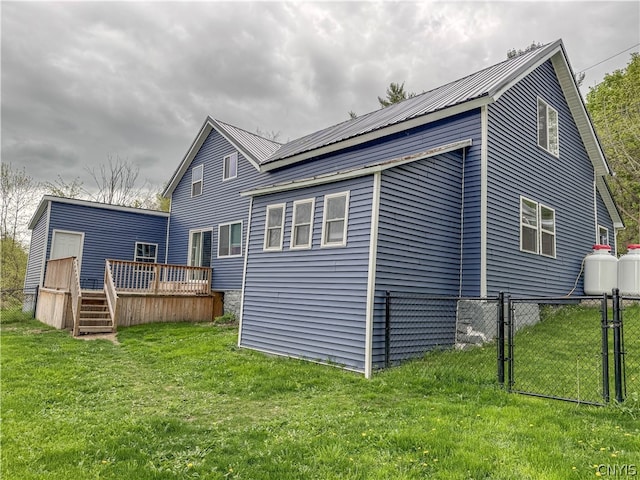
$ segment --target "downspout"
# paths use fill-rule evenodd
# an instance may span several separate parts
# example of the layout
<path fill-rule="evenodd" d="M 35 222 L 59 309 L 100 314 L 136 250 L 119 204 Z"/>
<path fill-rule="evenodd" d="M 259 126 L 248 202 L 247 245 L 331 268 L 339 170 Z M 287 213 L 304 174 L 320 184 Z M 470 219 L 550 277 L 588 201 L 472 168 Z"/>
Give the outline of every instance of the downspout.
<path fill-rule="evenodd" d="M 459 270 L 459 297 L 462 297 L 463 283 L 463 262 L 464 240 L 464 212 L 465 190 L 465 171 L 466 149 L 462 149 L 462 164 L 461 187 L 461 203 L 460 226 L 460 247 Z"/>
<path fill-rule="evenodd" d="M 250 232 L 252 219 L 252 210 L 254 199 L 251 195 L 249 206 L 248 218 L 247 227 L 246 238 L 245 255 L 243 269 L 242 285 L 241 292 L 240 313 L 239 317 L 238 338 L 238 346 L 241 346 L 243 313 L 244 309 L 245 290 L 247 269 L 249 249 L 250 236 Z"/>
<path fill-rule="evenodd" d="M 373 347 L 374 314 L 375 310 L 375 288 L 376 268 L 380 201 L 381 179 L 381 172 L 376 172 L 373 176 L 373 186 L 370 235 L 367 293 L 365 333 L 365 378 L 369 379 L 372 377 Z"/>
<path fill-rule="evenodd" d="M 597 244 L 601 243 L 600 242 L 598 224 L 597 201 L 597 195 L 596 174 L 594 170 L 593 190 L 594 208 L 594 222 L 595 242 Z"/>

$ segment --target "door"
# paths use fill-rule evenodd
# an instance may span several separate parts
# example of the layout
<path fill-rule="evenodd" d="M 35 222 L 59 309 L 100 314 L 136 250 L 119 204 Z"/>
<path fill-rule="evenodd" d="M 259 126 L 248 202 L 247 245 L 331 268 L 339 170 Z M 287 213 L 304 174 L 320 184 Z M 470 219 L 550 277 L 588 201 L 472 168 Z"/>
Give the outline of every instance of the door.
<path fill-rule="evenodd" d="M 76 256 L 77 258 L 79 271 L 81 269 L 83 245 L 84 237 L 84 233 L 80 232 L 76 232 L 53 230 L 52 245 L 50 255 L 50 259 L 64 258 Z"/>

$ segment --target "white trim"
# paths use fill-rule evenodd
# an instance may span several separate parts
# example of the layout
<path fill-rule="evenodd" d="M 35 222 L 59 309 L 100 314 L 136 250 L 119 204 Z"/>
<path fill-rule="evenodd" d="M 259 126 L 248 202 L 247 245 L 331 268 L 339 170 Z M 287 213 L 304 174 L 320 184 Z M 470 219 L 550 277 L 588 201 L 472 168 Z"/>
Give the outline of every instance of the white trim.
<path fill-rule="evenodd" d="M 192 244 L 192 233 L 201 233 L 209 231 L 211 232 L 212 240 L 211 238 L 212 248 L 213 248 L 213 227 L 206 227 L 208 228 L 192 229 L 188 230 L 188 247 L 187 262 L 187 266 L 191 266 Z M 210 257 L 210 264 L 213 260 L 213 252 L 211 252 Z M 201 263 L 201 258 L 199 262 Z M 201 266 L 203 265 L 196 265 Z M 202 256 L 202 251 L 201 254 Z"/>
<path fill-rule="evenodd" d="M 48 207 L 50 202 L 75 205 L 96 208 L 118 211 L 164 217 L 169 217 L 169 213 L 157 210 L 152 210 L 108 204 L 103 203 L 77 199 L 72 199 L 64 197 L 60 197 L 49 195 L 44 195 L 39 204 L 28 225 L 28 229 L 33 230 L 39 219 Z"/>
<path fill-rule="evenodd" d="M 204 186 L 204 164 L 202 163 L 192 168 L 191 191 L 191 198 L 200 196 L 203 194 Z M 198 183 L 200 183 L 200 191 L 198 194 L 194 194 L 194 186 Z M 194 175 L 197 170 L 200 170 L 200 180 L 194 180 Z"/>
<path fill-rule="evenodd" d="M 237 178 L 238 174 L 238 162 L 239 164 L 238 156 L 238 152 L 234 152 L 224 156 L 222 164 L 223 164 L 223 169 L 222 180 L 223 182 Z M 227 172 L 226 163 L 227 159 L 235 159 L 235 175 L 231 176 L 226 176 Z"/>
<path fill-rule="evenodd" d="M 372 375 L 373 353 L 373 335 L 375 304 L 375 291 L 376 269 L 378 234 L 380 203 L 381 179 L 381 172 L 376 172 L 373 178 L 373 186 L 371 216 L 371 222 L 368 269 L 366 314 L 365 325 L 365 378 L 369 379 Z"/>
<path fill-rule="evenodd" d="M 324 174 L 319 175 L 312 177 L 280 183 L 251 190 L 241 192 L 240 196 L 257 196 L 294 190 L 312 186 L 322 185 L 369 175 L 409 163 L 443 154 L 468 147 L 472 145 L 472 138 L 435 147 L 426 151 L 410 155 L 395 158 L 386 161 L 352 169 Z"/>
<path fill-rule="evenodd" d="M 598 237 L 597 242 L 595 243 L 602 244 L 601 239 L 601 233 L 600 235 L 601 230 L 607 231 L 606 232 L 606 245 L 610 245 L 609 230 L 607 227 L 601 225 L 597 225 Z"/>
<path fill-rule="evenodd" d="M 169 199 L 170 202 L 169 207 L 169 216 L 167 220 L 166 232 L 165 245 L 165 264 L 168 264 L 169 242 L 170 234 L 171 215 L 170 214 L 173 207 L 172 202 L 170 197 Z"/>
<path fill-rule="evenodd" d="M 465 175 L 466 155 L 466 151 L 462 150 L 462 161 L 461 184 L 461 201 L 460 224 L 460 246 L 459 269 L 459 292 L 458 296 L 462 298 L 463 284 L 463 277 L 464 265 L 463 261 L 464 255 L 464 224 L 465 218 L 464 214 L 465 190 Z"/>
<path fill-rule="evenodd" d="M 558 110 L 543 98 L 537 95 L 536 106 L 536 122 L 537 142 L 537 146 L 559 159 L 560 145 L 559 146 L 560 139 L 560 120 Z M 546 146 L 541 145 L 540 140 L 539 115 L 540 101 L 545 105 L 545 118 L 546 140 Z M 550 110 L 555 112 L 556 120 L 556 135 L 557 151 L 552 151 L 550 148 L 550 137 L 551 139 L 550 130 Z"/>
<path fill-rule="evenodd" d="M 243 264 L 243 272 L 241 294 L 240 308 L 238 332 L 238 346 L 241 346 L 242 336 L 243 319 L 244 307 L 245 291 L 249 251 L 250 233 L 252 218 L 252 212 L 254 199 L 251 197 L 249 204 L 248 220 L 247 229 L 245 251 L 245 256 Z"/>
<path fill-rule="evenodd" d="M 480 297 L 486 297 L 487 293 L 487 225 L 488 191 L 488 113 L 487 106 L 481 107 L 481 158 L 480 195 L 480 284 L 479 293 Z"/>
<path fill-rule="evenodd" d="M 490 96 L 485 96 L 467 102 L 461 103 L 445 109 L 411 119 L 344 140 L 322 147 L 279 160 L 272 161 L 262 165 L 259 171 L 266 172 L 278 168 L 302 161 L 306 159 L 323 155 L 355 146 L 386 136 L 430 123 L 478 108 L 494 101 Z"/>
<path fill-rule="evenodd" d="M 53 250 L 55 244 L 55 240 L 56 234 L 66 234 L 79 235 L 81 238 L 79 255 L 77 256 L 78 270 L 78 277 L 80 276 L 80 272 L 82 267 L 82 260 L 84 245 L 85 236 L 85 232 L 65 230 L 59 229 L 53 229 L 52 232 L 51 248 L 49 252 L 49 261 L 51 258 L 51 254 Z M 58 258 L 64 258 L 63 256 Z"/>
<path fill-rule="evenodd" d="M 138 262 L 141 261 L 136 259 L 139 258 L 152 258 L 152 257 L 138 257 L 137 254 L 138 245 L 151 245 L 155 246 L 155 257 L 153 257 L 153 263 L 157 263 L 158 253 L 158 248 L 159 244 L 150 242 L 138 241 L 135 242 L 134 251 L 134 262 Z"/>
<path fill-rule="evenodd" d="M 263 251 L 282 251 L 283 247 L 284 228 L 286 213 L 286 203 L 281 203 L 277 204 L 272 204 L 266 206 L 263 246 Z M 280 225 L 279 224 L 280 234 L 279 245 L 274 247 L 268 245 L 269 231 L 269 213 L 271 209 L 282 209 L 282 217 Z M 272 229 L 278 228 L 278 226 L 273 226 Z"/>
<path fill-rule="evenodd" d="M 539 203 L 536 201 L 521 195 L 520 194 L 519 209 L 519 229 L 520 247 L 520 251 L 524 253 L 528 253 L 536 255 L 540 255 L 540 228 L 539 221 L 540 223 L 539 212 Z M 536 225 L 535 229 L 536 235 L 536 251 L 526 250 L 523 246 L 523 238 L 522 231 L 523 227 L 532 228 L 523 223 L 523 201 L 529 202 L 535 204 Z"/>
<path fill-rule="evenodd" d="M 235 221 L 230 222 L 222 223 L 218 225 L 218 235 L 217 254 L 217 258 L 220 259 L 235 258 L 242 257 L 242 246 L 243 220 Z M 241 253 L 233 255 L 220 255 L 220 231 L 221 227 L 234 225 L 236 224 L 240 224 L 240 230 L 241 234 L 240 245 L 241 246 L 240 251 Z M 229 230 L 229 252 L 231 252 L 231 227 Z"/>
<path fill-rule="evenodd" d="M 44 277 L 46 266 L 47 259 L 47 255 L 49 248 L 49 236 L 51 209 L 51 201 L 47 201 L 47 208 L 45 230 L 45 240 L 44 249 L 42 253 L 42 259 L 41 263 L 39 285 L 40 287 L 44 286 Z"/>
<path fill-rule="evenodd" d="M 556 222 L 556 213 L 555 209 L 539 203 L 538 206 L 539 230 L 539 244 L 540 255 L 545 257 L 552 258 L 557 258 L 556 243 Z M 543 208 L 552 212 L 553 212 L 553 232 L 544 229 L 543 226 L 542 210 Z M 543 245 L 542 238 L 544 233 L 553 235 L 553 255 L 548 255 L 543 252 Z"/>
<path fill-rule="evenodd" d="M 290 247 L 291 250 L 307 250 L 312 248 L 313 240 L 314 215 L 315 211 L 315 197 L 310 198 L 293 201 L 292 224 L 291 230 Z M 294 245 L 296 228 L 297 224 L 295 223 L 297 206 L 300 204 L 304 204 L 307 203 L 311 203 L 310 215 L 309 234 L 309 242 L 305 245 Z"/>
<path fill-rule="evenodd" d="M 593 189 L 593 193 L 594 205 L 593 203 L 594 211 L 594 224 L 595 230 L 596 244 L 599 243 L 598 219 L 597 206 L 597 189 L 595 173 L 594 171 Z"/>
<path fill-rule="evenodd" d="M 348 221 L 349 211 L 350 191 L 345 191 L 336 193 L 328 194 L 324 196 L 323 207 L 322 233 L 321 242 L 321 248 L 345 247 L 347 243 Z M 340 197 L 345 197 L 345 204 L 344 217 L 342 218 L 343 224 L 343 229 L 342 240 L 339 242 L 327 242 L 325 237 L 327 224 L 327 214 L 328 210 L 327 206 L 328 200 Z M 329 220 L 333 222 L 337 220 Z"/>

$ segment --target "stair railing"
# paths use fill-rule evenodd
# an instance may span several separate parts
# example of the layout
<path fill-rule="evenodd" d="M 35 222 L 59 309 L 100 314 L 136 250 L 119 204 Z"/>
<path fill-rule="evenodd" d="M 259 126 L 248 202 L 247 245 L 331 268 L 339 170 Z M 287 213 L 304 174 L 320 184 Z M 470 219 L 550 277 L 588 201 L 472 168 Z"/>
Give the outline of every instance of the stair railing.
<path fill-rule="evenodd" d="M 80 285 L 80 281 L 78 263 L 76 257 L 73 257 L 71 273 L 69 281 L 69 289 L 71 294 L 71 298 L 73 317 L 73 335 L 76 336 L 79 334 L 79 324 L 82 299 L 82 293 Z"/>
<path fill-rule="evenodd" d="M 109 312 L 111 319 L 114 332 L 116 328 L 116 317 L 118 296 L 116 288 L 114 283 L 111 264 L 111 261 L 107 258 L 105 267 L 104 286 L 104 290 L 107 301 Z"/>

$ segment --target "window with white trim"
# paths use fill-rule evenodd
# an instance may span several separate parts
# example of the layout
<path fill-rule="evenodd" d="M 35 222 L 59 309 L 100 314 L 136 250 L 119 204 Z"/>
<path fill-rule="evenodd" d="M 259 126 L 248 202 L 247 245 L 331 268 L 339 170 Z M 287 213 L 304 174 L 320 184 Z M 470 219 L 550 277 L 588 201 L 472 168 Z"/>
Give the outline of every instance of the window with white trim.
<path fill-rule="evenodd" d="M 609 245 L 609 232 L 607 228 L 600 225 L 598 225 L 598 243 L 602 245 Z"/>
<path fill-rule="evenodd" d="M 191 230 L 189 233 L 189 266 L 200 267 L 211 267 L 212 247 L 212 232 L 211 228 L 206 230 Z"/>
<path fill-rule="evenodd" d="M 228 155 L 223 158 L 223 180 L 227 180 L 232 179 L 237 177 L 238 157 L 237 151 L 229 155 Z"/>
<path fill-rule="evenodd" d="M 312 240 L 313 212 L 314 214 L 315 198 L 295 201 L 293 205 L 292 230 L 291 235 L 291 249 L 306 249 L 311 248 Z"/>
<path fill-rule="evenodd" d="M 242 222 L 230 223 L 219 225 L 218 238 L 218 257 L 230 257 L 241 256 L 242 240 Z"/>
<path fill-rule="evenodd" d="M 537 119 L 538 145 L 550 153 L 557 157 L 559 156 L 559 135 L 558 114 L 557 110 L 552 107 L 539 97 L 537 103 Z"/>
<path fill-rule="evenodd" d="M 192 169 L 192 175 L 191 196 L 193 197 L 201 195 L 203 190 L 203 165 L 198 165 Z"/>
<path fill-rule="evenodd" d="M 286 204 L 276 204 L 267 206 L 266 213 L 265 227 L 264 250 L 282 250 L 283 242 L 284 221 Z"/>
<path fill-rule="evenodd" d="M 135 242 L 134 262 L 157 263 L 157 249 L 158 245 L 156 244 L 141 242 Z"/>
<path fill-rule="evenodd" d="M 338 246 L 346 246 L 348 218 L 349 192 L 340 193 L 325 195 L 324 200 L 322 238 L 321 247 Z"/>
<path fill-rule="evenodd" d="M 520 251 L 556 258 L 556 239 L 555 216 L 555 210 L 551 208 L 521 196 L 520 201 Z"/>

